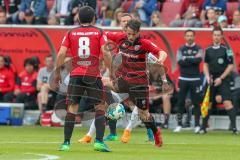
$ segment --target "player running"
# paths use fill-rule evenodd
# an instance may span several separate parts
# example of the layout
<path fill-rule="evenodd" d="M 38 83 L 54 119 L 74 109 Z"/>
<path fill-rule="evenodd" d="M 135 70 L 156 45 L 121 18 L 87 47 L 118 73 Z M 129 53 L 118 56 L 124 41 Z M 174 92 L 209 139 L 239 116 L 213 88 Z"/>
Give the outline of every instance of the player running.
<path fill-rule="evenodd" d="M 168 55 L 164 51 L 159 48 L 154 44 L 148 40 L 140 37 L 140 29 L 141 23 L 136 20 L 130 20 L 127 24 L 125 33 L 107 32 L 107 38 L 116 43 L 119 47 L 119 53 L 121 57 L 122 62 L 120 66 L 121 68 L 117 73 L 119 78 L 113 83 L 118 92 L 123 93 L 129 93 L 129 98 L 138 108 L 138 113 L 142 121 L 143 121 L 147 128 L 151 128 L 154 134 L 155 144 L 158 147 L 162 146 L 161 128 L 157 129 L 154 119 L 149 112 L 148 109 L 149 92 L 148 87 L 148 79 L 146 67 L 147 65 L 147 54 L 151 52 L 155 57 L 159 57 L 158 62 L 162 65 Z"/>
<path fill-rule="evenodd" d="M 103 34 L 102 30 L 94 26 L 91 25 L 95 23 L 95 13 L 93 9 L 88 6 L 84 6 L 79 9 L 79 20 L 80 26 L 69 31 L 68 31 L 63 40 L 58 54 L 57 61 L 57 69 L 55 75 L 55 83 L 59 83 L 61 81 L 60 76 L 60 69 L 64 62 L 68 49 L 70 49 L 71 56 L 73 57 L 72 65 L 74 67 L 70 74 L 70 79 L 67 93 L 68 95 L 67 99 L 68 109 L 67 114 L 65 118 L 64 133 L 64 141 L 60 148 L 60 151 L 68 151 L 70 148 L 70 141 L 74 127 L 75 119 L 78 109 L 78 105 L 80 100 L 83 96 L 86 91 L 88 97 L 93 101 L 95 105 L 95 117 L 96 137 L 94 145 L 94 150 L 105 152 L 109 152 L 110 150 L 107 145 L 103 142 L 103 138 L 105 129 L 105 102 L 103 102 L 103 87 L 100 75 L 99 65 L 99 61 L 101 57 L 100 51 L 106 40 L 106 38 Z M 107 60 L 105 63 L 108 64 Z M 105 60 L 105 55 L 103 57 Z"/>

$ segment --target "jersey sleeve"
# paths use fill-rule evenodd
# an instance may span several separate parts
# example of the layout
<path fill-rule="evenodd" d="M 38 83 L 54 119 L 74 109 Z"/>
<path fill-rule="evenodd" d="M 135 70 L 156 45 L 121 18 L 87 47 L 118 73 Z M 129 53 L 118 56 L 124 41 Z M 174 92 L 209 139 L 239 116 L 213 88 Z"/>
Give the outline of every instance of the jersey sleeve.
<path fill-rule="evenodd" d="M 209 63 L 209 58 L 208 49 L 206 49 L 204 57 L 204 63 Z"/>
<path fill-rule="evenodd" d="M 151 52 L 154 56 L 159 57 L 159 52 L 163 50 L 161 49 L 157 46 L 157 45 L 152 42 L 148 40 L 144 40 L 143 42 L 142 40 L 142 49 L 147 51 L 149 54 Z"/>
<path fill-rule="evenodd" d="M 227 63 L 229 64 L 233 64 L 233 54 L 232 49 L 227 49 L 226 51 L 227 55 L 226 60 L 227 58 Z"/>
<path fill-rule="evenodd" d="M 119 39 L 121 39 L 126 36 L 125 35 L 124 33 L 114 32 L 106 32 L 107 39 L 117 43 L 121 40 Z"/>
<path fill-rule="evenodd" d="M 69 32 L 69 30 L 65 35 L 62 41 L 62 42 L 61 46 L 64 46 L 68 48 L 70 47 L 70 43 L 69 34 L 70 36 Z"/>

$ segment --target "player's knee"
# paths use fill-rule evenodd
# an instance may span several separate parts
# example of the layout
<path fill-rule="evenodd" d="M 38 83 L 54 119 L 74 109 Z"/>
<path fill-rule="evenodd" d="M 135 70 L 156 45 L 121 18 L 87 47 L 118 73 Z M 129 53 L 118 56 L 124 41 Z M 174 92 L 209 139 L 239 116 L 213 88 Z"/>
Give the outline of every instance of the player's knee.
<path fill-rule="evenodd" d="M 149 112 L 147 110 L 143 110 L 139 109 L 138 111 L 140 119 L 143 121 L 148 121 L 148 120 L 150 116 Z"/>
<path fill-rule="evenodd" d="M 72 104 L 68 106 L 68 112 L 75 114 L 79 113 L 78 112 L 78 104 Z"/>

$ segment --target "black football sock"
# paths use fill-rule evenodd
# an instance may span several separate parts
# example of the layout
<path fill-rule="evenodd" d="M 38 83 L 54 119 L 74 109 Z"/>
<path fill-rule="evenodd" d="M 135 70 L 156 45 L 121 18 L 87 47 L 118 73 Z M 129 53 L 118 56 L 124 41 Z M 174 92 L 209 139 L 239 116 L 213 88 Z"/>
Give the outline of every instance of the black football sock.
<path fill-rule="evenodd" d="M 178 112 L 177 117 L 178 126 L 182 126 L 182 115 L 183 114 L 179 113 Z"/>
<path fill-rule="evenodd" d="M 147 129 L 150 128 L 152 129 L 150 130 L 152 130 L 154 134 L 158 131 L 157 128 L 154 118 L 151 114 L 149 120 L 144 122 L 145 125 Z"/>
<path fill-rule="evenodd" d="M 227 110 L 227 112 L 229 116 L 230 122 L 231 120 L 231 125 L 232 129 L 236 129 L 236 112 L 235 108 L 230 108 L 232 109 Z"/>
<path fill-rule="evenodd" d="M 194 109 L 194 113 L 195 123 L 195 127 L 198 126 L 200 126 L 200 117 L 201 113 L 200 106 L 195 106 Z"/>
<path fill-rule="evenodd" d="M 204 118 L 202 120 L 202 125 L 201 129 L 202 129 L 206 130 L 208 123 L 209 117 L 210 117 L 208 112 L 208 115 Z"/>
<path fill-rule="evenodd" d="M 116 135 L 116 128 L 117 120 L 109 120 L 108 125 L 109 123 L 110 133 L 111 134 Z"/>
<path fill-rule="evenodd" d="M 95 116 L 95 120 L 96 136 L 96 140 L 100 141 L 101 143 L 103 140 L 103 138 L 105 130 L 105 122 L 106 124 L 105 112 L 103 111 L 98 110 L 97 112 L 96 110 Z"/>
<path fill-rule="evenodd" d="M 169 114 L 164 114 L 164 124 L 167 125 L 168 125 L 169 119 Z"/>
<path fill-rule="evenodd" d="M 69 142 L 70 144 L 70 140 L 72 136 L 72 134 L 74 127 L 75 121 L 75 117 L 76 115 L 72 113 L 70 113 L 68 112 L 65 118 L 64 133 L 64 142 Z"/>

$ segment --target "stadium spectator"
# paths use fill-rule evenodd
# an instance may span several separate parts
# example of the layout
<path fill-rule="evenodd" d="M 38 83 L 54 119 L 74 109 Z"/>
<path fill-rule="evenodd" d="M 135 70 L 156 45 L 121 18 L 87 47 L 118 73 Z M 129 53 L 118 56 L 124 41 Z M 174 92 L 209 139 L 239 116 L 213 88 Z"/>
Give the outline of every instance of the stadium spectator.
<path fill-rule="evenodd" d="M 228 28 L 228 20 L 226 16 L 224 15 L 222 15 L 218 17 L 218 23 L 221 28 Z"/>
<path fill-rule="evenodd" d="M 124 10 L 121 8 L 117 8 L 114 13 L 114 18 L 111 23 L 110 26 L 113 27 L 121 27 L 120 20 L 121 22 L 121 18 L 123 14 Z"/>
<path fill-rule="evenodd" d="M 35 24 L 46 24 L 47 10 L 46 1 L 44 0 L 21 0 L 20 9 L 19 9 L 20 11 L 18 15 L 18 23 L 21 23 L 21 21 L 24 21 L 26 15 L 26 11 L 32 10 L 33 14 L 35 18 Z M 15 23 L 17 23 L 16 21 Z"/>
<path fill-rule="evenodd" d="M 229 25 L 229 28 L 240 28 L 240 10 L 236 10 L 233 12 L 233 16 L 232 23 L 233 24 Z"/>
<path fill-rule="evenodd" d="M 150 28 L 151 27 L 166 27 L 167 25 L 162 22 L 161 19 L 161 13 L 158 11 L 154 11 L 151 16 Z"/>
<path fill-rule="evenodd" d="M 201 9 L 203 2 L 203 0 L 184 0 L 179 14 L 177 14 L 175 20 L 173 20 L 170 24 L 171 27 L 201 27 L 202 25 L 201 20 L 200 22 L 200 17 Z"/>
<path fill-rule="evenodd" d="M 12 22 L 12 18 L 16 17 L 16 13 L 18 12 L 18 5 L 20 4 L 21 0 L 0 0 L 0 7 L 2 7 L 6 12 L 7 18 L 9 22 Z"/>
<path fill-rule="evenodd" d="M 67 108 L 66 102 L 67 92 L 67 88 L 69 81 L 70 77 L 70 73 L 72 69 L 72 64 L 71 66 L 72 60 L 71 62 L 71 57 L 66 57 L 64 61 L 64 65 L 61 70 L 61 78 L 63 82 L 63 84 L 62 82 L 59 86 L 55 86 L 59 88 L 55 88 L 53 89 L 58 91 L 56 98 L 55 109 L 62 109 L 66 110 Z"/>
<path fill-rule="evenodd" d="M 236 126 L 236 111 L 232 103 L 231 89 L 230 81 L 231 83 L 231 71 L 232 73 L 234 67 L 233 62 L 233 55 L 232 51 L 223 45 L 221 44 L 223 37 L 223 32 L 221 28 L 216 26 L 213 30 L 212 34 L 213 40 L 213 45 L 209 46 L 206 50 L 205 52 L 204 67 L 203 67 L 207 82 L 210 86 L 210 92 L 211 90 L 210 98 L 210 102 L 214 102 L 215 95 L 221 95 L 224 106 L 229 116 L 229 118 L 231 122 L 231 129 L 233 133 L 234 134 L 238 134 L 238 132 Z M 208 121 L 210 114 L 210 110 L 209 113 L 203 120 L 203 123 L 199 132 L 199 133 L 203 134 L 208 132 L 206 130 L 208 122 Z"/>
<path fill-rule="evenodd" d="M 139 16 L 140 16 L 140 20 L 147 25 L 151 24 L 150 23 L 150 18 L 152 14 L 153 11 L 157 9 L 157 0 L 134 0 L 132 4 L 129 9 L 129 12 L 134 12 L 134 11 L 138 12 Z"/>
<path fill-rule="evenodd" d="M 54 68 L 54 61 L 52 55 L 49 55 L 45 57 L 45 67 L 41 68 L 40 69 L 38 73 L 37 82 L 37 90 L 41 92 L 38 93 L 38 105 L 41 112 L 41 113 L 45 112 L 47 108 L 47 104 L 49 99 L 49 93 L 51 92 L 51 96 L 53 94 L 50 90 L 49 83 L 49 79 L 52 72 Z"/>
<path fill-rule="evenodd" d="M 7 24 L 7 16 L 5 11 L 1 8 L 0 9 L 0 24 Z"/>
<path fill-rule="evenodd" d="M 13 72 L 7 67 L 5 59 L 3 55 L 0 55 L 0 101 L 3 101 L 3 96 L 9 92 L 12 92 L 14 89 L 15 81 L 15 77 Z"/>
<path fill-rule="evenodd" d="M 99 9 L 98 14 L 97 24 L 101 26 L 109 26 L 111 25 L 111 21 L 113 18 L 114 12 L 109 6 L 111 1 L 104 0 L 106 1 L 102 1 L 101 6 Z"/>
<path fill-rule="evenodd" d="M 207 10 L 211 8 L 215 10 L 217 15 L 219 16 L 220 15 L 226 14 L 225 13 L 227 9 L 227 4 L 226 6 L 227 1 L 225 0 L 205 0 L 205 1 L 203 5 L 201 13 L 200 18 L 203 24 L 204 22 L 205 24 Z"/>
<path fill-rule="evenodd" d="M 49 17 L 54 17 L 59 18 L 60 22 L 60 25 L 63 25 L 67 22 L 65 22 L 67 17 L 70 15 L 71 9 L 71 0 L 55 0 L 54 4 L 51 10 L 50 9 Z"/>
<path fill-rule="evenodd" d="M 178 102 L 177 102 L 176 106 L 178 110 L 177 118 L 178 124 L 179 125 L 175 128 L 174 132 L 180 132 L 182 128 L 182 116 L 185 111 L 185 102 L 188 92 L 190 92 L 191 100 L 194 106 L 195 124 L 195 128 L 194 132 L 196 133 L 199 132 L 200 128 L 200 108 L 199 104 L 201 100 L 200 97 L 201 90 L 200 89 L 201 84 L 200 73 L 200 64 L 202 60 L 203 52 L 202 48 L 198 45 L 195 42 L 195 32 L 192 30 L 186 30 L 185 33 L 184 37 L 187 43 L 183 45 L 178 49 L 177 54 L 177 59 L 180 71 L 179 82 Z"/>
<path fill-rule="evenodd" d="M 32 10 L 28 9 L 25 11 L 25 14 L 23 20 L 22 19 L 21 24 L 24 24 L 31 25 L 35 24 L 35 18 L 33 13 Z"/>
<path fill-rule="evenodd" d="M 211 8 L 207 10 L 207 22 L 206 20 L 203 26 L 203 27 L 208 28 L 212 28 L 218 26 L 218 21 L 217 23 L 218 17 L 215 10 Z"/>
<path fill-rule="evenodd" d="M 50 25 L 59 25 L 60 23 L 59 22 L 59 18 L 55 17 L 55 16 L 51 17 L 48 17 L 47 24 Z"/>
<path fill-rule="evenodd" d="M 36 83 L 37 73 L 34 68 L 35 63 L 34 62 L 31 58 L 27 58 L 24 62 L 24 71 L 23 71 L 18 75 L 16 83 L 14 92 L 7 93 L 4 97 L 4 101 L 7 102 L 25 103 L 25 109 L 34 109 L 33 107 L 37 106 L 33 104 L 36 104 Z M 32 104 L 33 105 L 26 105 L 28 104 Z"/>

